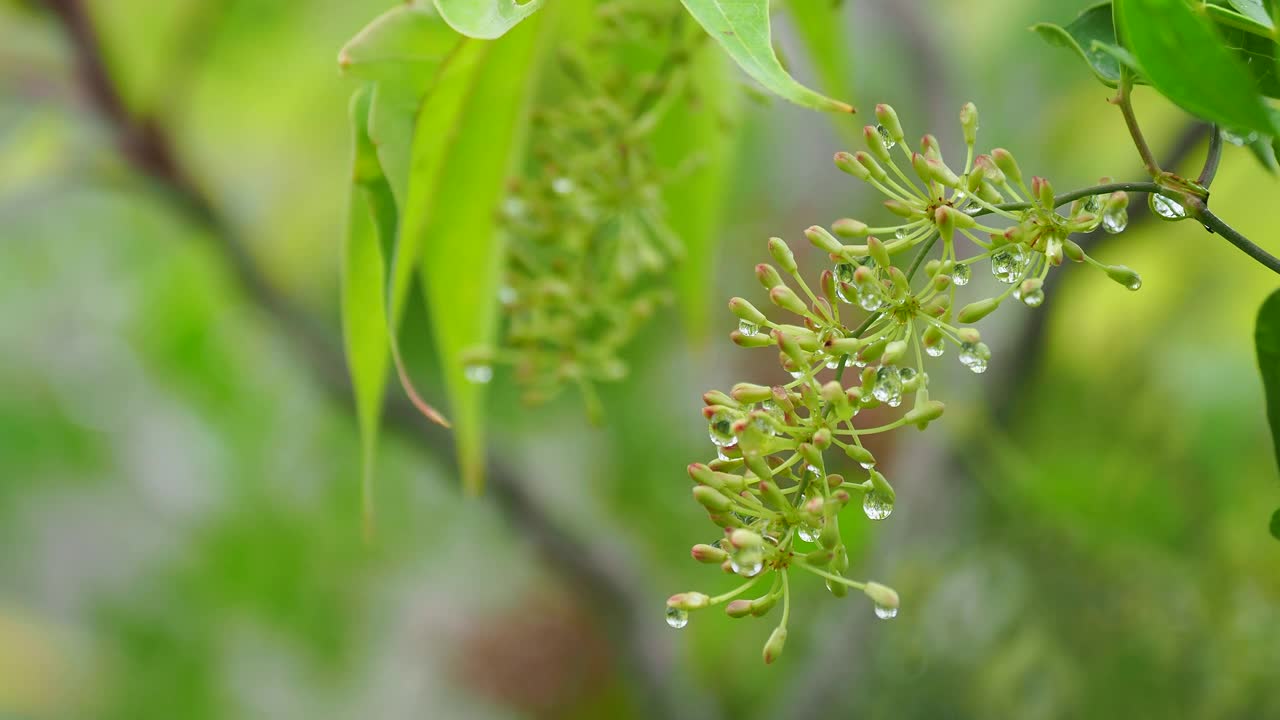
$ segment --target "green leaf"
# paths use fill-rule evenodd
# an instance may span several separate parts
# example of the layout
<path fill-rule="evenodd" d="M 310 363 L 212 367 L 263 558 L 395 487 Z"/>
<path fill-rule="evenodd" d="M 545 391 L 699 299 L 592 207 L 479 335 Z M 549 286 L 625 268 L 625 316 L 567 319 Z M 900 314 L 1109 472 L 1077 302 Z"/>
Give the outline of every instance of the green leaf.
<path fill-rule="evenodd" d="M 1210 23 L 1184 0 L 1116 0 L 1115 19 L 1120 37 L 1142 67 L 1149 82 L 1169 99 L 1193 114 L 1234 129 L 1249 129 L 1270 135 L 1277 132 L 1247 70 L 1228 50 Z"/>
<path fill-rule="evenodd" d="M 851 105 L 824 96 L 798 83 L 782 66 L 773 48 L 769 10 L 769 0 L 680 0 L 695 19 L 725 50 L 746 73 L 770 91 L 794 103 L 819 110 L 849 113 L 856 112 Z"/>
<path fill-rule="evenodd" d="M 1271 534 L 1275 539 L 1280 540 L 1280 508 L 1273 513 L 1270 522 L 1270 530 Z"/>
<path fill-rule="evenodd" d="M 1228 0 L 1228 4 L 1244 16 L 1255 22 L 1260 26 L 1269 29 L 1274 27 L 1272 19 L 1262 1 L 1263 0 Z"/>
<path fill-rule="evenodd" d="M 1274 146 L 1271 138 L 1261 136 L 1248 144 L 1248 148 L 1263 168 L 1273 175 L 1280 169 L 1280 164 L 1278 164 Z"/>
<path fill-rule="evenodd" d="M 435 5 L 441 16 L 454 30 L 468 37 L 479 39 L 494 39 L 503 35 L 542 6 L 544 0 L 530 0 L 522 3 L 515 0 L 435 0 Z"/>
<path fill-rule="evenodd" d="M 484 388 L 466 379 L 464 357 L 469 350 L 492 345 L 497 327 L 497 297 L 503 269 L 504 249 L 496 212 L 509 178 L 520 157 L 531 89 L 536 73 L 540 32 L 547 14 L 543 12 L 495 43 L 468 41 L 455 55 L 418 115 L 408 186 L 409 203 L 405 207 L 393 277 L 392 305 L 397 317 L 414 272 L 420 272 L 450 402 L 464 483 L 471 492 L 478 492 L 483 484 Z"/>
<path fill-rule="evenodd" d="M 383 176 L 368 133 L 367 120 L 369 112 L 371 88 L 366 86 L 356 92 L 351 103 L 353 139 L 353 174 L 342 266 L 342 320 L 345 351 L 355 400 L 357 421 L 362 447 L 362 502 L 366 533 L 373 528 L 374 506 L 373 480 L 377 441 L 388 370 L 389 339 L 384 306 L 385 265 L 382 242 L 394 234 L 396 219 L 389 186 Z"/>
<path fill-rule="evenodd" d="M 1280 466 L 1280 290 L 1277 290 L 1264 301 L 1257 317 L 1255 336 L 1258 363 L 1263 382 L 1266 399 L 1267 411 L 1277 462 Z"/>
<path fill-rule="evenodd" d="M 851 96 L 854 87 L 853 64 L 842 16 L 843 4 L 830 2 L 826 0 L 788 0 L 787 7 L 808 55 L 816 70 L 824 92 L 844 97 Z M 837 126 L 838 131 L 850 142 L 861 140 L 859 129 L 854 124 L 841 122 Z"/>
<path fill-rule="evenodd" d="M 732 81 L 732 67 L 723 53 L 710 45 L 697 51 L 690 61 L 688 102 L 676 102 L 653 132 L 652 139 L 656 162 L 669 170 L 693 163 L 691 171 L 672 178 L 662 190 L 668 225 L 683 240 L 684 256 L 676 270 L 674 284 L 686 334 L 693 342 L 704 342 L 710 333 L 711 293 L 716 277 L 716 253 L 721 235 L 724 198 L 733 167 L 734 132 L 741 96 L 738 85 Z"/>
<path fill-rule="evenodd" d="M 348 76 L 411 88 L 420 92 L 428 85 L 450 53 L 458 46 L 459 38 L 436 15 L 431 9 L 412 5 L 400 5 L 379 16 L 352 38 L 339 52 L 339 66 Z"/>
<path fill-rule="evenodd" d="M 1087 63 L 1098 79 L 1110 87 L 1116 87 L 1120 78 L 1120 63 L 1112 53 L 1106 52 L 1104 48 L 1117 46 L 1117 42 L 1112 16 L 1112 3 L 1106 2 L 1087 8 L 1074 20 L 1065 27 L 1050 23 L 1039 23 L 1030 28 L 1049 44 L 1074 51 Z"/>

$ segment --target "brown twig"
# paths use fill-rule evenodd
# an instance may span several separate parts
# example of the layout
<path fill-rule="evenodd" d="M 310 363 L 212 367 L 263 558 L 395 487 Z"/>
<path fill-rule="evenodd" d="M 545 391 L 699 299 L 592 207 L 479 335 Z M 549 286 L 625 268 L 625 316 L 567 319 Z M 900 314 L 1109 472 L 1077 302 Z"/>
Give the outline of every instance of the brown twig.
<path fill-rule="evenodd" d="M 152 120 L 131 115 L 102 61 L 102 46 L 82 0 L 44 0 L 67 34 L 79 78 L 91 104 L 111 129 L 121 155 L 194 225 L 200 227 L 227 261 L 234 278 L 251 301 L 263 310 L 311 367 L 318 382 L 338 403 L 351 408 L 351 390 L 339 345 L 333 334 L 271 285 L 256 264 L 243 239 L 188 173 L 163 128 Z M 605 625 L 624 655 L 626 667 L 638 686 L 636 700 L 644 717 L 714 717 L 718 714 L 713 705 L 672 670 L 669 643 L 660 639 L 660 603 L 647 604 L 648 590 L 628 568 L 625 552 L 594 542 L 581 542 L 541 505 L 524 482 L 507 464 L 497 457 L 489 458 L 491 498 L 512 529 L 534 546 L 554 573 L 588 600 L 584 604 L 600 611 Z M 405 400 L 394 397 L 387 406 L 387 426 L 414 442 L 434 458 L 454 467 L 453 438 L 444 429 L 427 424 Z"/>

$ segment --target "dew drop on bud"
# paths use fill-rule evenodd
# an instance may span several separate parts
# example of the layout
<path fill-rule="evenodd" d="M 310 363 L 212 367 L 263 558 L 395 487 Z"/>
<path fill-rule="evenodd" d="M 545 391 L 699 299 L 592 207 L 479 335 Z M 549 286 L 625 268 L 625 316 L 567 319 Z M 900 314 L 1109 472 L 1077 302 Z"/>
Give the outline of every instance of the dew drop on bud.
<path fill-rule="evenodd" d="M 666 607 L 666 622 L 671 628 L 678 629 L 684 628 L 688 623 L 689 619 L 687 611 L 672 607 Z"/>
<path fill-rule="evenodd" d="M 882 520 L 888 518 L 892 512 L 893 508 L 893 504 L 890 500 L 874 490 L 870 490 L 864 497 L 863 502 L 863 508 L 864 512 L 869 519 L 876 520 Z"/>
<path fill-rule="evenodd" d="M 882 140 L 886 149 L 893 149 L 896 145 L 896 141 L 893 140 L 887 128 L 886 129 L 883 125 L 877 124 L 876 129 Z"/>
<path fill-rule="evenodd" d="M 1126 208 L 1115 208 L 1104 213 L 1102 219 L 1102 226 L 1106 232 L 1113 234 L 1117 234 L 1124 231 L 1128 223 L 1128 216 Z"/>
<path fill-rule="evenodd" d="M 710 418 L 708 427 L 710 441 L 720 447 L 727 447 L 735 444 L 738 440 L 732 431 L 733 418 L 728 414 L 722 411 L 716 413 Z"/>
<path fill-rule="evenodd" d="M 797 534 L 800 539 L 806 542 L 812 543 L 816 541 L 820 532 L 819 528 L 815 528 L 808 525 L 800 525 L 797 530 Z"/>
<path fill-rule="evenodd" d="M 1179 220 L 1186 217 L 1186 210 L 1181 204 L 1172 199 L 1156 193 L 1153 193 L 1148 196 L 1151 210 L 1158 216 L 1167 220 Z"/>
<path fill-rule="evenodd" d="M 910 234 L 910 230 L 905 226 L 903 226 L 898 228 L 895 232 L 895 238 L 899 240 L 905 240 Z"/>
<path fill-rule="evenodd" d="M 971 269 L 967 264 L 957 263 L 952 272 L 952 282 L 957 286 L 965 286 L 970 282 L 971 276 Z"/>
<path fill-rule="evenodd" d="M 1242 147 L 1257 141 L 1260 137 L 1259 133 L 1252 130 L 1241 132 L 1223 128 L 1220 132 L 1222 139 L 1227 142 L 1237 147 Z"/>
<path fill-rule="evenodd" d="M 987 368 L 987 353 L 983 351 L 986 349 L 981 343 L 964 343 L 961 348 L 958 358 L 962 364 L 976 374 L 982 374 Z"/>
<path fill-rule="evenodd" d="M 493 376 L 493 370 L 490 365 L 483 363 L 469 363 L 464 368 L 464 377 L 470 382 L 476 384 L 486 384 L 492 380 Z"/>
<path fill-rule="evenodd" d="M 1026 260 L 1025 255 L 1019 246 L 1013 245 L 995 252 L 991 257 L 991 266 L 992 274 L 1000 281 L 1007 284 L 1017 282 L 1021 275 Z"/>
<path fill-rule="evenodd" d="M 1027 306 L 1033 308 L 1039 307 L 1044 302 L 1044 293 L 1042 289 L 1037 288 L 1029 292 L 1024 293 L 1020 297 L 1021 301 Z"/>
<path fill-rule="evenodd" d="M 891 407 L 898 407 L 902 401 L 902 379 L 898 369 L 893 366 L 883 366 L 877 370 L 875 383 L 872 389 L 872 394 L 875 399 Z"/>
<path fill-rule="evenodd" d="M 738 328 L 740 333 L 745 336 L 754 336 L 758 334 L 759 330 L 759 326 L 756 324 L 744 319 L 745 320 L 740 320 Z"/>
<path fill-rule="evenodd" d="M 875 607 L 875 613 L 878 618 L 883 619 L 891 619 L 897 616 L 898 612 L 898 608 L 889 607 L 884 605 L 876 604 Z"/>

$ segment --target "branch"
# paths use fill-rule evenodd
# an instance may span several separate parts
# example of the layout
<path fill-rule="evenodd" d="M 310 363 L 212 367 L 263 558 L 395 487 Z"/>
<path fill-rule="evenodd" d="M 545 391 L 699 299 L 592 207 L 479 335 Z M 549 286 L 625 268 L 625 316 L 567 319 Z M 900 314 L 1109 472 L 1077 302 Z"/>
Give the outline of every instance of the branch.
<path fill-rule="evenodd" d="M 1140 128 L 1131 101 L 1131 95 L 1133 79 L 1131 71 L 1126 67 L 1121 65 L 1120 78 L 1116 96 L 1110 101 L 1120 108 L 1129 132 L 1142 160 L 1144 168 L 1150 177 L 1155 178 L 1161 173 L 1161 169 L 1150 149 Z"/>
<path fill-rule="evenodd" d="M 1188 209 L 1193 217 L 1203 223 L 1206 229 L 1213 233 L 1218 234 L 1262 265 L 1274 272 L 1280 274 L 1280 259 L 1270 254 L 1230 226 L 1201 203 Z"/>
<path fill-rule="evenodd" d="M 322 388 L 345 408 L 352 409 L 351 391 L 340 347 L 331 333 L 269 283 L 256 264 L 243 240 L 196 184 L 178 158 L 164 129 L 150 119 L 131 116 L 104 67 L 101 44 L 82 0 L 44 0 L 68 36 L 78 74 L 91 104 L 111 129 L 122 156 L 142 175 L 147 178 L 174 208 L 206 233 L 228 264 L 235 279 L 252 302 L 261 307 L 310 366 Z M 712 717 L 718 714 L 700 694 L 681 681 L 671 666 L 669 642 L 663 641 L 655 628 L 661 626 L 659 606 L 646 603 L 648 593 L 638 577 L 627 570 L 626 553 L 595 542 L 581 542 L 535 499 L 524 480 L 498 457 L 489 458 L 491 498 L 511 528 L 538 549 L 551 571 L 585 598 L 584 604 L 599 610 L 639 687 L 635 693 L 646 717 Z M 427 424 L 402 398 L 394 398 L 387 406 L 387 425 L 454 470 L 453 439 L 446 431 Z"/>
<path fill-rule="evenodd" d="M 1211 128 L 1210 142 L 1203 168 L 1196 182 L 1206 189 L 1210 187 L 1216 175 L 1220 163 L 1223 146 L 1222 132 L 1216 124 Z"/>

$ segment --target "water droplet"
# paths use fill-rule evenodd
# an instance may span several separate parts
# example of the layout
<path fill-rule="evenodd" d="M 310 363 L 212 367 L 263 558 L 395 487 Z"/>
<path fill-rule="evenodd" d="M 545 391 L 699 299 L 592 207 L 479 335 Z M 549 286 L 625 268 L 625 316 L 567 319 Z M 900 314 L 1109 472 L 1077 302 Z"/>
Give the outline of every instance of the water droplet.
<path fill-rule="evenodd" d="M 1151 210 L 1160 217 L 1169 220 L 1178 220 L 1186 217 L 1186 210 L 1181 204 L 1172 199 L 1156 193 L 1153 193 L 1148 196 Z"/>
<path fill-rule="evenodd" d="M 514 287 L 504 285 L 499 288 L 498 295 L 499 302 L 505 306 L 512 306 L 518 301 L 518 294 Z"/>
<path fill-rule="evenodd" d="M 1105 212 L 1102 218 L 1102 226 L 1106 232 L 1113 234 L 1117 234 L 1124 231 L 1127 226 L 1128 220 L 1127 210 L 1122 207 L 1109 210 Z"/>
<path fill-rule="evenodd" d="M 1135 273 L 1131 280 L 1124 284 L 1126 288 L 1132 291 L 1138 291 L 1142 286 L 1142 278 Z"/>
<path fill-rule="evenodd" d="M 911 382 L 917 375 L 917 369 L 909 367 L 904 367 L 899 370 L 899 376 L 902 382 L 905 383 Z"/>
<path fill-rule="evenodd" d="M 902 401 L 902 380 L 898 369 L 893 366 L 884 366 L 878 369 L 875 382 L 872 389 L 872 394 L 875 399 L 892 407 L 898 407 Z"/>
<path fill-rule="evenodd" d="M 677 629 L 681 629 L 687 626 L 689 619 L 687 611 L 672 607 L 666 607 L 666 622 L 672 628 Z"/>
<path fill-rule="evenodd" d="M 738 329 L 741 334 L 747 336 L 755 336 L 759 331 L 759 327 L 758 325 L 747 320 L 743 319 L 739 323 Z"/>
<path fill-rule="evenodd" d="M 523 217 L 526 211 L 526 205 L 523 199 L 515 196 L 509 196 L 502 202 L 502 212 L 507 218 L 516 219 Z"/>
<path fill-rule="evenodd" d="M 1033 308 L 1039 307 L 1044 302 L 1044 293 L 1042 289 L 1036 288 L 1030 292 L 1023 294 L 1020 299 L 1027 306 Z"/>
<path fill-rule="evenodd" d="M 891 515 L 893 508 L 893 502 L 873 490 L 865 495 L 863 501 L 863 508 L 864 512 L 869 519 L 876 520 L 883 520 Z"/>
<path fill-rule="evenodd" d="M 1257 141 L 1260 137 L 1259 133 L 1251 130 L 1245 131 L 1237 131 L 1224 128 L 1220 131 L 1223 140 L 1237 147 L 1242 147 Z"/>
<path fill-rule="evenodd" d="M 887 620 L 896 617 L 898 613 L 898 608 L 894 608 L 878 604 L 875 604 L 875 613 L 878 618 Z"/>
<path fill-rule="evenodd" d="M 876 129 L 882 140 L 886 149 L 893 149 L 896 145 L 896 141 L 892 139 L 888 130 L 883 125 L 877 124 Z"/>
<path fill-rule="evenodd" d="M 943 355 L 945 351 L 944 344 L 941 342 L 935 345 L 926 345 L 924 348 L 925 353 L 931 357 L 939 357 Z"/>
<path fill-rule="evenodd" d="M 970 282 L 971 276 L 971 270 L 968 264 L 959 263 L 953 268 L 952 275 L 952 281 L 957 286 L 965 286 Z"/>
<path fill-rule="evenodd" d="M 820 533 L 820 529 L 805 525 L 800 525 L 797 530 L 797 536 L 802 540 L 806 542 L 812 543 L 816 541 Z"/>
<path fill-rule="evenodd" d="M 750 578 L 758 574 L 763 569 L 763 552 L 758 548 L 745 548 L 730 556 L 731 570 L 740 576 Z"/>
<path fill-rule="evenodd" d="M 857 286 L 858 298 L 860 307 L 869 312 L 875 312 L 881 309 L 885 304 L 880 291 L 880 287 L 878 282 L 870 282 L 863 286 Z"/>
<path fill-rule="evenodd" d="M 722 411 L 714 414 L 709 420 L 709 436 L 711 441 L 716 445 L 720 447 L 727 447 L 737 443 L 737 439 L 732 430 L 733 418 L 727 413 Z"/>
<path fill-rule="evenodd" d="M 1102 207 L 1102 197 L 1098 195 L 1089 195 L 1084 201 L 1083 208 L 1086 212 L 1095 213 Z"/>
<path fill-rule="evenodd" d="M 900 226 L 895 232 L 895 238 L 899 240 L 905 240 L 912 232 L 905 226 Z"/>
<path fill-rule="evenodd" d="M 567 177 L 559 177 L 554 179 L 551 186 L 553 191 L 560 195 L 566 195 L 573 192 L 576 186 L 573 180 Z"/>
<path fill-rule="evenodd" d="M 964 343 L 961 347 L 959 359 L 962 364 L 976 374 L 982 374 L 987 368 L 989 356 L 989 352 L 984 344 L 980 343 Z"/>
<path fill-rule="evenodd" d="M 874 460 L 870 462 L 862 462 L 858 464 L 864 469 L 869 470 L 875 467 L 876 463 Z"/>
<path fill-rule="evenodd" d="M 991 256 L 991 267 L 993 275 L 1003 283 L 1011 284 L 1019 280 L 1024 269 L 1026 258 L 1025 254 L 1020 245 L 1011 245 L 1000 249 Z"/>
<path fill-rule="evenodd" d="M 730 446 L 717 446 L 717 457 L 722 460 L 728 460 L 732 459 L 730 455 L 726 452 L 726 447 L 733 447 L 732 445 Z"/>
<path fill-rule="evenodd" d="M 476 362 L 467 364 L 464 368 L 464 377 L 470 382 L 476 384 L 485 384 L 491 381 L 493 377 L 493 368 L 488 364 Z"/>

